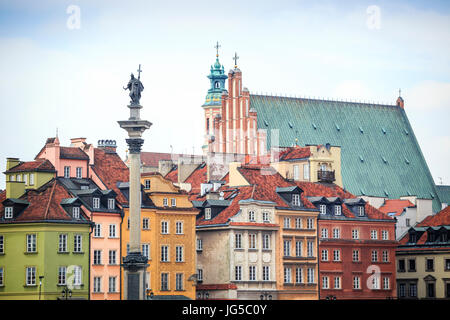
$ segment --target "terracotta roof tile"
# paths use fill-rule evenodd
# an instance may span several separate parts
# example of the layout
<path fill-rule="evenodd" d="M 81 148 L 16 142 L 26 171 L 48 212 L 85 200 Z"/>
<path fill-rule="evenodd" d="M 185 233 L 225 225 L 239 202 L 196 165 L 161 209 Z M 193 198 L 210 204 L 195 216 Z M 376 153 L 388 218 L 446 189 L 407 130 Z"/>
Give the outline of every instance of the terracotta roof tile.
<path fill-rule="evenodd" d="M 77 147 L 60 147 L 60 158 L 63 159 L 74 159 L 89 160 L 89 157 L 84 151 Z"/>
<path fill-rule="evenodd" d="M 38 171 L 51 172 L 55 172 L 55 168 L 54 167 L 49 160 L 43 159 L 38 159 L 34 161 L 25 162 L 21 162 L 16 166 L 6 171 L 5 173 L 20 172 Z"/>
<path fill-rule="evenodd" d="M 185 181 L 185 183 L 190 183 L 192 188 L 190 192 L 191 193 L 200 193 L 201 185 L 203 183 L 207 183 L 207 166 L 204 162 L 195 169 Z"/>
<path fill-rule="evenodd" d="M 379 208 L 380 211 L 386 214 L 391 213 L 395 213 L 395 216 L 398 216 L 402 214 L 404 209 L 408 207 L 414 207 L 414 204 L 409 201 L 410 200 L 392 199 L 387 199 L 389 200 L 385 200 L 385 202 L 383 206 Z"/>
<path fill-rule="evenodd" d="M 166 174 L 165 178 L 173 182 L 173 183 L 177 183 L 178 181 L 178 168 L 176 167 L 174 168 L 167 174 Z"/>
<path fill-rule="evenodd" d="M 159 160 L 170 160 L 177 161 L 180 156 L 183 156 L 180 154 L 165 153 L 155 152 L 141 152 L 141 163 L 145 166 L 158 167 L 159 164 Z"/>
<path fill-rule="evenodd" d="M 435 215 L 427 216 L 422 222 L 417 225 L 418 227 L 429 226 L 440 226 L 445 225 L 450 226 L 450 206 L 448 206 L 436 214 Z"/>
<path fill-rule="evenodd" d="M 304 147 L 296 146 L 294 147 L 290 147 L 280 153 L 279 158 L 280 156 L 280 161 L 285 160 L 301 159 L 310 157 L 311 155 L 310 148 L 308 147 Z"/>

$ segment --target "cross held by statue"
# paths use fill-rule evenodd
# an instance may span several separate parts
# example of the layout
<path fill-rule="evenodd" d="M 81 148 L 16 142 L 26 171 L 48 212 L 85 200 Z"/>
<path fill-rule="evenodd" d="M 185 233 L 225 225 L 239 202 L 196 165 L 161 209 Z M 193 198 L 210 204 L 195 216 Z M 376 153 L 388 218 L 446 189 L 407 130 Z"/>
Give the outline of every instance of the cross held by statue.
<path fill-rule="evenodd" d="M 140 73 L 142 72 L 141 68 L 141 64 L 139 64 L 139 67 L 137 71 L 138 73 L 138 79 L 140 79 Z"/>

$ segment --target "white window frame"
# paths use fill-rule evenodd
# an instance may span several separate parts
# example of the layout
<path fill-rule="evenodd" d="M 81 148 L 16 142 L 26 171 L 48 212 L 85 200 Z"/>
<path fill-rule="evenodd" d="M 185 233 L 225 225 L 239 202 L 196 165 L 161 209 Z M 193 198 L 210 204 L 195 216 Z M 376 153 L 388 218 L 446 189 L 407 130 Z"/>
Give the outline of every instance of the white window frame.
<path fill-rule="evenodd" d="M 249 268 L 249 281 L 256 281 L 256 266 L 254 265 L 250 265 Z"/>
<path fill-rule="evenodd" d="M 329 289 L 329 277 L 327 276 L 323 276 L 322 279 L 322 289 Z"/>
<path fill-rule="evenodd" d="M 108 280 L 108 292 L 111 293 L 115 293 L 117 292 L 116 281 L 117 277 L 115 276 L 110 276 Z"/>
<path fill-rule="evenodd" d="M 176 207 L 176 198 L 171 198 L 171 207 Z"/>
<path fill-rule="evenodd" d="M 342 215 L 342 205 L 334 205 L 334 212 L 336 216 L 338 216 Z"/>
<path fill-rule="evenodd" d="M 93 250 L 93 265 L 101 265 L 102 263 L 102 250 Z"/>
<path fill-rule="evenodd" d="M 67 273 L 67 267 L 65 266 L 59 266 L 58 269 L 58 285 L 66 285 Z"/>
<path fill-rule="evenodd" d="M 310 167 L 308 163 L 307 164 L 303 164 L 303 178 L 304 180 L 309 181 L 310 179 L 310 174 L 309 170 L 311 169 L 309 169 Z"/>
<path fill-rule="evenodd" d="M 163 198 L 163 205 L 164 207 L 168 207 L 168 198 Z"/>
<path fill-rule="evenodd" d="M 203 250 L 203 240 L 200 238 L 198 238 L 196 242 L 197 243 L 196 250 L 201 251 Z"/>
<path fill-rule="evenodd" d="M 235 249 L 242 249 L 242 233 L 236 233 L 235 236 Z"/>
<path fill-rule="evenodd" d="M 4 254 L 5 252 L 5 237 L 4 235 L 0 235 L 0 254 Z"/>
<path fill-rule="evenodd" d="M 371 261 L 374 262 L 378 262 L 378 250 L 372 250 L 371 253 Z"/>
<path fill-rule="evenodd" d="M 321 252 L 321 260 L 324 261 L 328 261 L 328 250 L 326 249 L 322 249 Z"/>
<path fill-rule="evenodd" d="M 295 282 L 298 283 L 303 283 L 303 269 L 301 267 L 297 267 L 295 270 L 295 275 L 296 277 Z"/>
<path fill-rule="evenodd" d="M 301 199 L 299 194 L 292 194 L 292 206 L 301 206 Z"/>
<path fill-rule="evenodd" d="M 241 265 L 237 265 L 236 267 L 235 265 L 235 281 L 242 281 L 242 267 Z"/>
<path fill-rule="evenodd" d="M 249 233 L 248 235 L 248 239 L 249 249 L 256 249 L 257 237 L 258 236 L 254 233 Z"/>
<path fill-rule="evenodd" d="M 68 234 L 59 234 L 59 238 L 58 251 L 59 253 L 63 253 L 68 252 Z"/>
<path fill-rule="evenodd" d="M 298 229 L 302 229 L 302 218 L 298 218 L 300 217 L 296 218 L 295 219 L 295 228 Z"/>
<path fill-rule="evenodd" d="M 115 209 L 115 199 L 113 198 L 108 198 L 108 209 L 113 210 Z"/>
<path fill-rule="evenodd" d="M 308 268 L 307 271 L 307 283 L 312 284 L 310 283 L 314 283 L 315 277 L 315 269 L 313 268 Z"/>
<path fill-rule="evenodd" d="M 364 216 L 365 214 L 365 207 L 363 206 L 358 206 L 358 215 L 360 216 Z"/>
<path fill-rule="evenodd" d="M 327 212 L 327 206 L 324 204 L 320 204 L 319 207 L 320 213 L 321 215 L 325 215 Z"/>
<path fill-rule="evenodd" d="M 352 239 L 359 239 L 359 230 L 357 229 L 352 229 Z"/>
<path fill-rule="evenodd" d="M 284 267 L 284 283 L 292 283 L 291 270 L 291 268 L 289 267 Z"/>
<path fill-rule="evenodd" d="M 295 181 L 299 180 L 299 165 L 293 165 L 293 178 Z"/>
<path fill-rule="evenodd" d="M 205 220 L 210 220 L 211 218 L 211 208 L 205 208 Z"/>
<path fill-rule="evenodd" d="M 117 228 L 116 224 L 110 224 L 109 227 L 109 238 L 117 238 Z"/>
<path fill-rule="evenodd" d="M 341 289 L 341 277 L 337 276 L 335 277 L 334 278 L 334 289 Z"/>
<path fill-rule="evenodd" d="M 340 228 L 333 228 L 333 238 L 336 239 L 340 239 Z"/>
<path fill-rule="evenodd" d="M 145 182 L 145 187 L 143 187 L 147 190 L 150 189 L 151 185 L 151 181 L 150 179 L 146 179 Z"/>
<path fill-rule="evenodd" d="M 183 234 L 183 230 L 184 232 L 183 227 L 184 225 L 182 221 L 177 221 L 176 224 L 176 234 Z"/>
<path fill-rule="evenodd" d="M 333 252 L 333 261 L 341 261 L 340 249 L 334 249 Z"/>
<path fill-rule="evenodd" d="M 301 257 L 303 252 L 303 242 L 299 240 L 297 240 L 296 243 L 295 247 L 296 253 L 296 257 Z"/>
<path fill-rule="evenodd" d="M 283 219 L 284 222 L 283 227 L 286 228 L 290 228 L 291 226 L 291 219 L 288 217 L 284 217 L 284 221 Z"/>
<path fill-rule="evenodd" d="M 382 230 L 382 240 L 389 240 L 389 232 L 386 230 Z"/>
<path fill-rule="evenodd" d="M 74 252 L 81 253 L 82 251 L 82 235 L 78 234 L 77 234 L 75 235 L 74 236 Z"/>
<path fill-rule="evenodd" d="M 151 229 L 148 227 L 150 226 L 149 222 L 149 218 L 143 218 L 143 230 L 147 230 Z"/>
<path fill-rule="evenodd" d="M 360 253 L 359 249 L 356 249 L 352 250 L 352 261 L 355 262 L 359 262 L 360 260 Z"/>
<path fill-rule="evenodd" d="M 28 185 L 28 174 L 24 174 L 23 176 L 24 180 L 24 184 L 27 185 Z"/>
<path fill-rule="evenodd" d="M 250 222 L 254 222 L 255 220 L 255 212 L 253 210 L 249 210 L 248 213 L 248 218 Z"/>
<path fill-rule="evenodd" d="M 197 269 L 197 281 L 203 281 L 203 269 Z"/>
<path fill-rule="evenodd" d="M 314 219 L 312 218 L 308 218 L 307 221 L 307 229 L 310 229 L 308 230 L 314 229 Z"/>
<path fill-rule="evenodd" d="M 361 290 L 361 283 L 360 276 L 354 276 L 353 279 L 353 289 L 359 290 L 360 288 Z"/>
<path fill-rule="evenodd" d="M 37 251 L 37 235 L 35 234 L 28 234 L 26 235 L 27 251 L 25 252 L 30 253 L 36 253 Z"/>
<path fill-rule="evenodd" d="M 76 167 L 76 178 L 81 179 L 83 175 L 82 174 L 82 167 Z"/>
<path fill-rule="evenodd" d="M 26 267 L 26 286 L 35 286 L 36 284 L 36 267 L 34 266 L 29 266 L 31 267 Z"/>
<path fill-rule="evenodd" d="M 264 233 L 262 236 L 262 249 L 265 250 L 270 250 L 271 235 L 267 233 Z"/>
<path fill-rule="evenodd" d="M 169 246 L 167 245 L 162 245 L 161 248 L 161 262 L 169 262 Z"/>
<path fill-rule="evenodd" d="M 176 246 L 176 251 L 175 262 L 184 262 L 184 247 L 182 246 Z"/>
<path fill-rule="evenodd" d="M 322 228 L 321 231 L 321 237 L 325 239 L 329 238 L 328 237 L 328 228 Z"/>
<path fill-rule="evenodd" d="M 34 185 L 34 173 L 30 173 L 29 185 Z"/>
<path fill-rule="evenodd" d="M 100 198 L 96 197 L 94 197 L 93 200 L 93 209 L 96 209 L 100 208 Z"/>
<path fill-rule="evenodd" d="M 262 280 L 265 281 L 270 281 L 270 266 L 267 265 L 263 265 L 262 268 Z"/>
<path fill-rule="evenodd" d="M 64 178 L 70 178 L 70 166 L 64 166 Z"/>
<path fill-rule="evenodd" d="M 270 212 L 266 211 L 264 211 L 262 212 L 263 222 L 270 222 Z"/>
<path fill-rule="evenodd" d="M 96 293 L 100 293 L 101 291 L 101 279 L 102 281 L 101 277 L 94 277 L 93 280 L 93 292 Z"/>
<path fill-rule="evenodd" d="M 5 207 L 5 219 L 12 219 L 13 217 L 13 207 L 9 206 L 7 207 Z"/>
<path fill-rule="evenodd" d="M 148 259 L 150 259 L 150 244 L 146 243 L 144 243 L 141 245 L 142 249 L 142 255 L 144 256 Z"/>
<path fill-rule="evenodd" d="M 108 257 L 108 264 L 111 265 L 116 265 L 117 263 L 117 250 L 109 250 Z"/>
<path fill-rule="evenodd" d="M 75 206 L 73 207 L 72 208 L 72 215 L 73 219 L 80 219 L 80 207 Z"/>
<path fill-rule="evenodd" d="M 314 242 L 312 241 L 308 241 L 307 244 L 307 256 L 309 257 L 313 257 L 314 255 Z"/>
<path fill-rule="evenodd" d="M 178 291 L 182 291 L 184 290 L 184 286 L 183 273 L 176 273 L 176 283 L 175 290 Z"/>
<path fill-rule="evenodd" d="M 286 258 L 287 257 L 291 256 L 291 240 L 284 240 L 283 243 L 283 254 Z"/>
<path fill-rule="evenodd" d="M 378 234 L 377 230 L 371 230 L 371 240 L 377 240 L 378 238 Z"/>
<path fill-rule="evenodd" d="M 168 291 L 170 290 L 169 281 L 169 273 L 165 272 L 161 273 L 161 291 Z"/>
<path fill-rule="evenodd" d="M 161 234 L 169 234 L 169 221 L 161 221 Z"/>
<path fill-rule="evenodd" d="M 101 225 L 102 224 L 98 224 L 96 223 L 94 227 L 94 237 L 97 238 L 101 237 L 102 235 L 101 228 L 102 230 Z"/>

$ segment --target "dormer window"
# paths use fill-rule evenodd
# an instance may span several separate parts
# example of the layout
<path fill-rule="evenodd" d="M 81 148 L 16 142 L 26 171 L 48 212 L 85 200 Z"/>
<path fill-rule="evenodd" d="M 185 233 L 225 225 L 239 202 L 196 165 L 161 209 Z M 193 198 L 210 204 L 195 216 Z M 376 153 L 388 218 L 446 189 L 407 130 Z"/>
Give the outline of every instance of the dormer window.
<path fill-rule="evenodd" d="M 115 199 L 113 198 L 109 198 L 108 201 L 108 209 L 112 209 L 111 210 L 115 209 Z"/>
<path fill-rule="evenodd" d="M 262 213 L 263 217 L 263 221 L 266 222 L 270 222 L 270 216 L 269 212 L 265 211 Z"/>
<path fill-rule="evenodd" d="M 166 207 L 168 206 L 168 198 L 163 198 L 163 206 Z"/>
<path fill-rule="evenodd" d="M 74 219 L 79 219 L 80 217 L 80 207 L 73 207 L 72 210 L 72 215 Z"/>
<path fill-rule="evenodd" d="M 64 178 L 70 178 L 70 166 L 65 166 L 64 169 Z"/>
<path fill-rule="evenodd" d="M 145 182 L 145 189 L 150 189 L 151 181 L 152 180 L 146 179 Z"/>
<path fill-rule="evenodd" d="M 249 221 L 255 221 L 255 215 L 254 211 L 249 211 L 248 214 Z"/>
<path fill-rule="evenodd" d="M 358 208 L 358 212 L 359 216 L 364 216 L 365 214 L 365 207 L 363 206 L 359 206 Z"/>
<path fill-rule="evenodd" d="M 93 208 L 96 209 L 100 208 L 100 198 L 93 198 Z"/>
<path fill-rule="evenodd" d="M 205 208 L 205 220 L 210 220 L 211 218 L 211 208 Z"/>
<path fill-rule="evenodd" d="M 335 215 L 341 215 L 342 211 L 342 209 L 341 205 L 335 205 L 334 208 Z"/>
<path fill-rule="evenodd" d="M 324 204 L 321 204 L 319 205 L 320 213 L 321 214 L 323 215 L 326 214 L 326 205 Z"/>
<path fill-rule="evenodd" d="M 300 206 L 300 195 L 298 194 L 292 194 L 292 206 Z"/>
<path fill-rule="evenodd" d="M 5 207 L 5 219 L 12 219 L 13 217 L 13 207 Z"/>
<path fill-rule="evenodd" d="M 409 238 L 409 242 L 411 243 L 415 243 L 417 241 L 417 237 L 415 233 L 411 233 Z"/>

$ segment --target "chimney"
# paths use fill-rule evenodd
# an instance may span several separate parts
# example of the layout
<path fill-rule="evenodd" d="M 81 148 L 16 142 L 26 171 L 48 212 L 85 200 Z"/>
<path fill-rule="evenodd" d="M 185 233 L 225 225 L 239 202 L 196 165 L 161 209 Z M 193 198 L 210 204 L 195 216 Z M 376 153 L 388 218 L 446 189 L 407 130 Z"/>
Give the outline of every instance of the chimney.
<path fill-rule="evenodd" d="M 83 148 L 83 147 L 85 144 L 86 138 L 71 138 L 73 139 L 69 139 L 71 140 L 71 144 L 70 147 L 76 147 Z"/>
<path fill-rule="evenodd" d="M 111 153 L 116 153 L 117 146 L 116 144 L 116 140 L 98 140 L 98 148 Z"/>
<path fill-rule="evenodd" d="M 163 177 L 167 175 L 173 168 L 174 167 L 174 163 L 173 160 L 159 160 L 158 163 L 158 171 Z"/>
<path fill-rule="evenodd" d="M 248 182 L 241 174 L 238 170 L 239 167 L 241 167 L 241 162 L 230 162 L 229 165 L 229 181 L 228 185 L 231 187 L 236 186 L 246 186 L 250 185 Z"/>
<path fill-rule="evenodd" d="M 18 165 L 20 162 L 19 158 L 7 158 L 6 161 L 7 159 L 6 166 L 6 170 L 8 170 Z"/>

